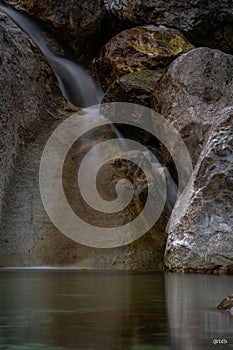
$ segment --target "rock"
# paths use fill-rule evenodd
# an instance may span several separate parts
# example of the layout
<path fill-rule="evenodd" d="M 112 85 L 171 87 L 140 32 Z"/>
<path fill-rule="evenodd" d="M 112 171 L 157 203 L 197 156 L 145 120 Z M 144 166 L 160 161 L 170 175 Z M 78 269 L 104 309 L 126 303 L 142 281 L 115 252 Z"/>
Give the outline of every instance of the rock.
<path fill-rule="evenodd" d="M 31 0 L 7 0 L 5 2 L 16 9 L 24 12 L 36 19 L 40 20 L 49 25 L 56 34 L 58 38 L 63 40 L 67 46 L 70 46 L 76 53 L 79 57 L 83 55 L 88 57 L 87 52 L 81 52 L 87 50 L 91 50 L 95 44 L 96 39 L 91 41 L 91 47 L 87 42 L 99 29 L 100 25 L 105 13 L 104 5 L 102 0 L 90 1 L 92 0 L 65 1 L 61 0 L 57 1 L 51 1 L 47 2 L 42 0 L 37 1 Z"/>
<path fill-rule="evenodd" d="M 136 151 L 131 151 L 131 157 L 132 161 L 122 160 L 124 155 L 107 163 L 101 169 L 97 177 L 97 188 L 102 198 L 109 201 L 116 198 L 116 184 L 123 179 L 127 179 L 133 184 L 134 194 L 132 201 L 122 210 L 115 213 L 109 214 L 102 211 L 97 211 L 86 205 L 81 196 L 80 190 L 77 185 L 77 175 L 79 166 L 83 156 L 85 154 L 96 145 L 112 137 L 112 130 L 105 127 L 101 133 L 95 132 L 91 132 L 82 140 L 72 147 L 70 153 L 64 166 L 64 176 L 63 181 L 65 194 L 74 212 L 86 222 L 97 227 L 104 227 L 108 228 L 117 227 L 121 227 L 132 221 L 139 215 L 143 208 L 147 199 L 147 185 L 153 186 L 154 184 L 152 177 L 150 164 L 144 154 L 140 154 Z M 163 266 L 163 259 L 166 240 L 167 236 L 165 232 L 166 221 L 165 217 L 161 217 L 153 227 L 143 236 L 126 246 L 122 246 L 111 249 L 104 249 L 86 248 L 88 256 L 92 257 L 91 266 L 106 268 L 138 270 L 142 270 L 146 269 L 155 270 L 161 270 Z M 146 167 L 151 176 L 146 179 L 140 168 L 135 163 L 139 161 Z M 78 256 L 78 251 L 82 251 L 79 245 L 72 247 Z M 122 184 L 125 194 L 128 189 L 128 185 Z M 86 178 L 87 183 L 90 183 L 89 178 L 87 173 Z M 105 148 L 107 153 L 107 144 Z M 111 263 L 114 258 L 114 264 Z M 126 155 L 130 154 L 127 151 Z"/>
<path fill-rule="evenodd" d="M 122 26 L 131 26 L 147 24 L 163 25 L 179 29 L 197 46 L 208 46 L 212 48 L 216 48 L 228 52 L 232 52 L 233 48 L 232 34 L 233 32 L 233 5 L 231 0 L 215 0 L 211 1 L 205 0 L 193 0 L 189 1 L 185 0 L 150 0 L 146 1 L 140 0 L 106 0 L 106 9 L 112 20 L 116 19 L 120 22 Z"/>
<path fill-rule="evenodd" d="M 218 112 L 217 118 L 209 133 L 189 184 L 177 202 L 174 209 L 168 225 L 168 238 L 165 256 L 165 264 L 167 268 L 172 271 L 193 271 L 215 273 L 232 273 L 233 243 L 232 229 L 233 225 L 232 200 L 233 190 L 233 165 L 232 161 L 233 141 L 233 107 L 229 107 Z"/>
<path fill-rule="evenodd" d="M 233 294 L 230 295 L 221 301 L 217 307 L 219 309 L 230 313 L 230 315 L 233 315 Z"/>
<path fill-rule="evenodd" d="M 38 123 L 44 118 L 55 119 L 61 116 L 61 111 L 65 104 L 55 77 L 39 50 L 20 29 L 18 29 L 6 15 L 0 14 L 0 93 L 1 97 L 0 110 L 0 128 L 1 132 L 0 145 L 1 152 L 0 157 L 0 165 L 1 169 L 0 176 L 0 199 L 3 199 L 6 184 L 13 165 L 13 161 L 16 155 L 19 144 L 33 142 L 37 131 Z"/>
<path fill-rule="evenodd" d="M 131 103 L 140 104 L 147 107 L 151 107 L 151 97 L 156 85 L 158 81 L 165 73 L 165 69 L 159 69 L 154 71 L 150 70 L 144 70 L 137 72 L 131 73 L 127 75 L 123 76 L 118 79 L 108 88 L 104 97 L 103 97 L 102 103 L 117 102 L 127 102 Z"/>
<path fill-rule="evenodd" d="M 207 48 L 197 48 L 177 58 L 169 67 L 167 72 L 157 84 L 152 99 L 152 107 L 168 119 L 178 130 L 190 152 L 194 165 L 202 149 L 206 133 L 212 125 L 214 120 L 214 114 L 222 108 L 233 105 L 233 56 L 224 53 L 220 51 Z"/>
<path fill-rule="evenodd" d="M 64 35 L 68 37 L 77 38 L 86 37 L 96 31 L 104 15 L 104 9 L 102 0 L 92 1 L 88 0 L 82 1 L 79 0 L 74 2 L 66 1 L 54 1 L 46 2 L 42 0 L 37 1 L 29 0 L 6 0 L 5 3 L 38 19 L 51 25 L 51 27 Z"/>
<path fill-rule="evenodd" d="M 124 75 L 144 69 L 154 69 L 168 66 L 177 56 L 192 49 L 193 47 L 179 31 L 161 26 L 157 27 L 152 25 L 129 29 L 122 32 L 113 38 L 104 46 L 103 46 L 98 55 L 93 61 L 90 67 L 90 71 L 95 78 L 99 80 L 100 84 L 105 91 L 115 80 Z"/>
<path fill-rule="evenodd" d="M 161 229 L 161 223 L 166 223 L 171 214 L 172 208 L 173 208 L 177 198 L 177 186 L 173 181 L 168 171 L 165 167 L 160 164 L 159 167 L 155 166 L 146 152 L 140 153 L 136 151 L 131 151 L 131 159 L 135 160 L 134 162 L 130 162 L 122 157 L 124 159 L 112 161 L 113 167 L 117 169 L 118 173 L 122 173 L 130 182 L 134 184 L 134 193 L 136 198 L 130 207 L 130 211 L 132 215 L 131 219 L 135 217 L 135 213 L 138 215 L 143 208 L 146 202 L 147 198 L 148 190 L 148 186 L 155 193 L 156 187 L 161 189 L 161 183 L 158 182 L 158 171 L 161 175 L 162 173 L 167 185 L 166 202 L 161 216 L 161 220 L 156 223 L 152 230 L 156 230 L 161 231 L 165 228 Z M 149 170 L 150 177 L 148 179 L 140 167 L 135 164 L 139 162 L 141 166 L 143 166 Z M 160 202 L 163 198 L 165 193 L 159 192 L 158 195 L 160 198 Z M 163 239 L 166 235 L 162 234 L 164 235 L 160 235 L 160 239 Z M 126 157 L 130 153 L 126 152 Z M 155 247 L 155 253 L 158 251 Z M 150 150 L 155 154 L 154 150 Z"/>

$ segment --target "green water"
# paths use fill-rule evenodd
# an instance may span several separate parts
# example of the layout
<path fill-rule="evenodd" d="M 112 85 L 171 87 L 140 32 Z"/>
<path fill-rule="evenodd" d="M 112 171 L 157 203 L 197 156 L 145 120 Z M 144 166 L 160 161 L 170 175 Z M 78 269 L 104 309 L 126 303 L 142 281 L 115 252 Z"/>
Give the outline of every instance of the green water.
<path fill-rule="evenodd" d="M 25 350 L 57 350 L 72 349 L 81 350 L 104 349 L 113 350 L 117 349 L 128 350 L 177 349 L 181 350 L 204 349 L 233 349 L 233 318 L 216 310 L 216 306 L 221 299 L 233 292 L 233 276 L 223 276 L 166 274 L 121 272 L 108 272 L 92 270 L 87 271 L 73 270 L 17 270 L 1 269 L 0 274 L 0 349 Z M 226 339 L 227 345 L 212 345 L 215 338 Z"/>

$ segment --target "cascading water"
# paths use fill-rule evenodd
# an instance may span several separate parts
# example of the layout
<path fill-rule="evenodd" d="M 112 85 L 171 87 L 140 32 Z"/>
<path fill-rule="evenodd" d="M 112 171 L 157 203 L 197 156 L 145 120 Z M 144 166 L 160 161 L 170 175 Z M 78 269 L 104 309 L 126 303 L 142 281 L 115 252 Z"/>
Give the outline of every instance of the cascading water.
<path fill-rule="evenodd" d="M 0 2 L 0 10 L 9 16 L 23 31 L 27 33 L 38 46 L 46 57 L 58 80 L 63 95 L 69 103 L 84 108 L 93 106 L 91 109 L 87 108 L 89 116 L 91 115 L 91 120 L 98 124 L 103 118 L 98 106 L 101 101 L 102 93 L 93 80 L 84 69 L 74 62 L 58 55 L 54 53 L 52 48 L 48 43 L 47 37 L 48 33 L 46 33 L 28 16 L 19 12 Z M 177 191 L 177 187 L 169 173 L 166 167 L 161 167 L 160 164 L 152 159 L 150 159 L 152 176 L 157 184 L 158 196 L 161 202 L 166 202 L 165 211 L 169 218 L 173 206 L 176 200 Z M 130 141 L 127 141 L 113 123 L 109 123 L 118 141 L 116 158 L 121 154 L 125 159 L 127 152 L 133 150 L 130 146 Z M 102 155 L 98 147 L 94 147 L 91 161 L 85 173 L 90 175 L 95 172 L 95 162 L 99 162 L 104 158 L 106 154 Z M 83 117 L 79 119 L 82 125 L 80 127 L 88 130 L 88 118 L 85 118 L 85 109 Z M 84 188 L 88 187 L 88 176 L 84 176 L 85 184 Z M 147 151 L 140 150 L 145 158 L 148 158 Z M 168 191 L 164 191 L 164 181 L 167 181 Z M 96 203 L 98 198 L 96 197 L 93 203 Z M 112 206 L 108 203 L 108 209 Z M 168 194 L 168 200 L 165 199 Z M 123 187 L 123 192 L 126 190 Z M 94 194 L 91 191 L 91 196 Z"/>
<path fill-rule="evenodd" d="M 79 64 L 65 58 L 56 56 L 52 51 L 45 39 L 45 34 L 38 24 L 37 24 L 28 16 L 0 2 L 0 10 L 9 16 L 23 31 L 27 33 L 38 46 L 46 57 L 58 80 L 62 93 L 68 102 L 79 107 L 86 107 L 97 104 L 101 101 L 101 97 L 102 93 L 93 80 Z"/>

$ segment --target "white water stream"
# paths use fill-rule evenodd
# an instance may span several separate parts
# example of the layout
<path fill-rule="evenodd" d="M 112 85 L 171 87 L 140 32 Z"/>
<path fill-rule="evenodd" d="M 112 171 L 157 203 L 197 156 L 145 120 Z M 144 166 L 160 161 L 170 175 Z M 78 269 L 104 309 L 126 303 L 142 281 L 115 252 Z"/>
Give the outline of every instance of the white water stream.
<path fill-rule="evenodd" d="M 88 107 L 97 104 L 101 101 L 101 97 L 102 93 L 93 80 L 81 66 L 75 62 L 62 57 L 60 57 L 54 54 L 46 39 L 46 33 L 42 30 L 38 24 L 33 21 L 30 17 L 0 2 L 0 10 L 9 16 L 22 30 L 28 34 L 31 38 L 39 47 L 47 59 L 58 80 L 62 92 L 67 101 L 72 104 L 81 107 Z"/>

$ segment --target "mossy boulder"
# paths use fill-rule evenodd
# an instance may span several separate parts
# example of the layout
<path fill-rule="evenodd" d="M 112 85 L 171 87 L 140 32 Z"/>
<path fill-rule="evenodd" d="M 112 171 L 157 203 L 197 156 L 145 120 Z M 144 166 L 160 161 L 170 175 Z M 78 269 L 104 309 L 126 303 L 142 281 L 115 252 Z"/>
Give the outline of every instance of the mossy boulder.
<path fill-rule="evenodd" d="M 145 69 L 155 69 L 168 66 L 176 57 L 194 48 L 192 44 L 186 39 L 182 33 L 177 30 L 161 26 L 157 27 L 152 25 L 137 27 L 125 30 L 114 37 L 104 46 L 103 46 L 98 55 L 93 61 L 90 67 L 90 70 L 92 74 L 99 82 L 101 86 L 105 91 L 115 80 L 124 75 Z"/>

